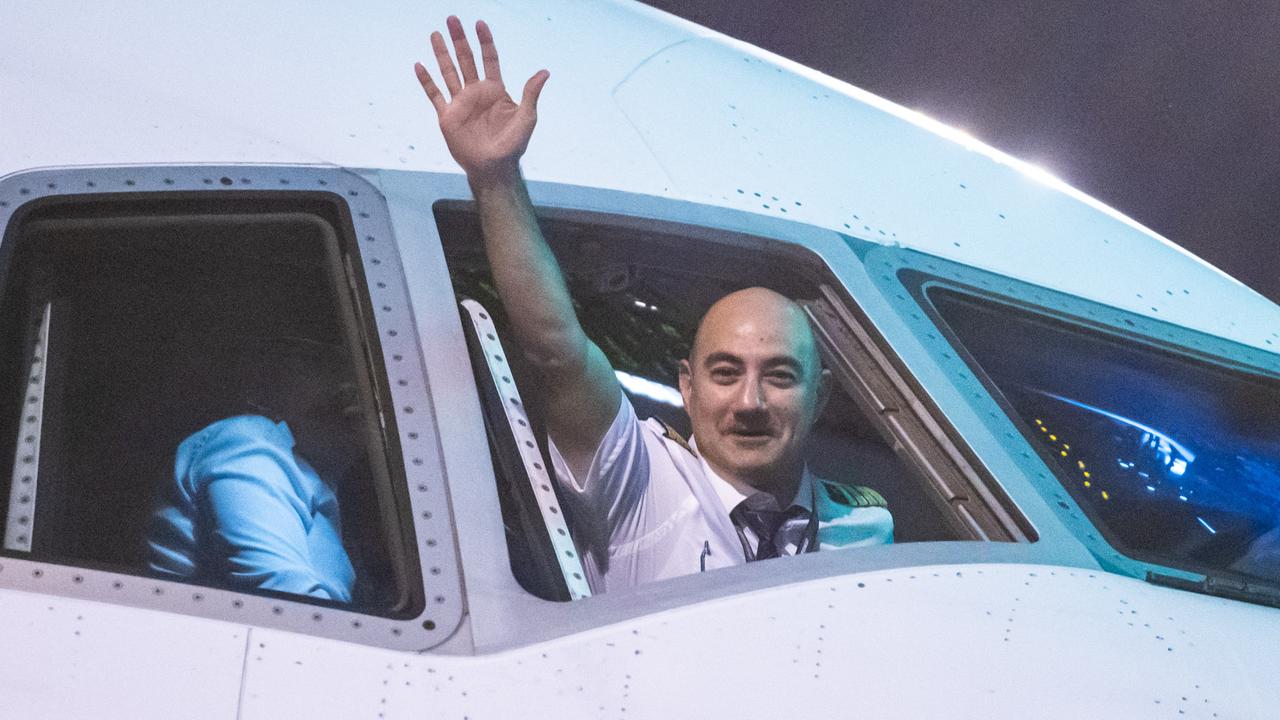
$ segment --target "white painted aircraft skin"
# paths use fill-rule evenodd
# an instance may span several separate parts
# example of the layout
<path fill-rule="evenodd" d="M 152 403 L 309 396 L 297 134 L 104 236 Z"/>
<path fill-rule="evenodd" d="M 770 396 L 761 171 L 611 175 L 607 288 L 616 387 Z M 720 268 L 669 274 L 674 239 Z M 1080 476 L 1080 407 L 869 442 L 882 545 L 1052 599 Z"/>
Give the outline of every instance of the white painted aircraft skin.
<path fill-rule="evenodd" d="M 785 717 L 820 712 L 837 717 L 1124 717 L 1263 718 L 1272 716 L 1277 698 L 1274 684 L 1265 681 L 1280 635 L 1273 610 L 1193 594 L 1170 599 L 1171 591 L 1105 573 L 1051 566 L 973 564 L 905 568 L 802 583 L 698 604 L 511 651 L 463 657 L 403 653 L 272 630 L 20 592 L 0 595 L 1 622 L 9 649 L 2 662 L 6 711 L 13 717 L 251 718 L 358 717 L 623 717 Z"/>
<path fill-rule="evenodd" d="M 1201 262 L 1179 262 L 1186 252 L 1036 171 L 945 126 L 765 53 L 635 3 L 561 1 L 531 3 L 468 3 L 467 16 L 489 18 L 503 53 L 504 75 L 514 84 L 543 66 L 553 71 L 524 167 L 530 179 L 659 195 L 782 217 L 920 250 L 1271 350 L 1280 347 L 1277 306 Z M 0 79 L 9 131 L 0 147 L 0 175 L 36 167 L 154 163 L 329 163 L 344 167 L 455 171 L 419 88 L 403 79 L 405 63 L 430 58 L 426 38 L 447 12 L 445 3 L 272 3 L 268 9 L 246 1 L 199 8 L 139 3 L 53 3 L 8 7 L 0 34 L 6 60 Z M 1226 324 L 1219 301 L 1231 303 Z"/>
<path fill-rule="evenodd" d="M 112 575 L 0 557 L 0 704 L 7 718 L 555 717 L 1020 717 L 1269 718 L 1277 714 L 1280 611 L 1148 585 L 1112 571 L 1125 562 L 1083 541 L 1029 479 L 1045 467 L 996 422 L 883 296 L 837 232 L 891 248 L 911 249 L 1271 353 L 1280 345 L 1280 310 L 1256 293 L 1110 208 L 951 128 L 777 57 L 634 3 L 539 0 L 527 2 L 226 3 L 204 6 L 145 2 L 12 4 L 0 10 L 0 187 L 6 215 L 36 197 L 69 191 L 2 182 L 36 169 L 92 167 L 153 190 L 170 167 L 238 166 L 255 181 L 299 166 L 348 169 L 351 187 L 374 187 L 385 197 L 427 368 L 439 434 L 467 616 L 450 637 L 418 653 L 312 635 L 304 625 L 238 622 L 228 593 L 208 591 L 218 608 L 165 606 L 111 586 Z M 493 26 L 509 86 L 546 66 L 552 72 L 524 168 L 540 206 L 613 211 L 780 237 L 812 249 L 834 268 L 912 373 L 1035 527 L 1039 543 L 926 543 L 808 556 L 674 580 L 568 604 L 545 603 L 523 592 L 510 575 L 482 423 L 455 319 L 431 308 L 452 307 L 429 201 L 467 195 L 409 67 L 430 56 L 425 37 L 453 11 Z"/>

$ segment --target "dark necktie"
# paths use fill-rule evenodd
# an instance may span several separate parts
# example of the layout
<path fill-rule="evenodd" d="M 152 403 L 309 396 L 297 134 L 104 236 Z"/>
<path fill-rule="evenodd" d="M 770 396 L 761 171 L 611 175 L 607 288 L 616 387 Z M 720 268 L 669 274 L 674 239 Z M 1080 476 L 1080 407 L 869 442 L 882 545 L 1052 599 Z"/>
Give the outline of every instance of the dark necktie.
<path fill-rule="evenodd" d="M 813 551 L 816 547 L 817 524 L 811 511 L 795 504 L 786 510 L 780 510 L 774 497 L 766 493 L 756 493 L 741 501 L 730 513 L 730 519 L 734 524 L 748 562 L 792 554 L 791 546 L 796 554 Z M 745 531 L 747 527 L 759 539 L 754 548 Z"/>

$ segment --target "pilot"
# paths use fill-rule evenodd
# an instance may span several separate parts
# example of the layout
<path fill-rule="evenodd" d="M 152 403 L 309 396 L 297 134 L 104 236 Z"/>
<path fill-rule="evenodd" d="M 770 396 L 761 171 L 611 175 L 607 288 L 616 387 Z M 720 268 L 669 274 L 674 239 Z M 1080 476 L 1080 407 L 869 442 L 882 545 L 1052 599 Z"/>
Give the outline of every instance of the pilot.
<path fill-rule="evenodd" d="M 454 16 L 446 21 L 457 59 L 456 67 L 442 34 L 432 33 L 431 42 L 447 96 L 419 62 L 414 71 L 436 112 L 446 145 L 466 174 L 477 203 L 486 253 L 515 338 L 542 382 L 550 449 L 558 483 L 575 511 L 575 536 L 593 592 L 599 592 L 750 561 L 813 551 L 892 542 L 893 521 L 884 501 L 874 490 L 840 485 L 816 478 L 806 469 L 802 450 L 829 393 L 829 372 L 821 368 L 816 342 L 803 311 L 793 301 L 767 288 L 751 287 L 721 298 L 707 311 L 697 331 L 689 358 L 681 362 L 678 385 L 693 428 L 689 442 L 656 419 L 639 420 L 601 349 L 586 336 L 575 315 L 563 276 L 538 226 L 519 164 L 535 125 L 537 100 L 550 74 L 543 69 L 527 80 L 519 105 L 505 92 L 492 33 L 483 21 L 476 25 L 483 79 L 460 21 Z"/>
<path fill-rule="evenodd" d="M 176 449 L 172 475 L 162 488 L 160 505 L 152 517 L 147 538 L 150 569 L 154 572 L 238 590 L 269 590 L 350 603 L 356 574 L 342 542 L 339 506 L 333 486 L 352 464 L 342 434 L 350 432 L 348 401 L 355 393 L 334 374 L 335 349 L 293 338 L 281 341 L 253 337 L 230 351 L 209 350 L 187 374 L 192 385 L 204 380 L 221 399 L 204 412 L 219 418 L 183 439 Z"/>

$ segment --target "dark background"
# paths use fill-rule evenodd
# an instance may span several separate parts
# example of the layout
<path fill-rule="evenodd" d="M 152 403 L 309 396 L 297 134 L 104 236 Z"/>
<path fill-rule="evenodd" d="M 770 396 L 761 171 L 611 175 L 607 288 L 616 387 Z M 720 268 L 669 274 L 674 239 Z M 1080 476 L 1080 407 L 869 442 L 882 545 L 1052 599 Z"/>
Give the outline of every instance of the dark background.
<path fill-rule="evenodd" d="M 1185 247 L 1275 301 L 1280 301 L 1280 37 L 1280 2 L 1151 1 L 1079 2 L 929 2 L 906 0 L 708 0 L 700 1 L 646 0 L 648 4 L 782 55 L 961 129 L 995 147 L 1039 166 Z"/>

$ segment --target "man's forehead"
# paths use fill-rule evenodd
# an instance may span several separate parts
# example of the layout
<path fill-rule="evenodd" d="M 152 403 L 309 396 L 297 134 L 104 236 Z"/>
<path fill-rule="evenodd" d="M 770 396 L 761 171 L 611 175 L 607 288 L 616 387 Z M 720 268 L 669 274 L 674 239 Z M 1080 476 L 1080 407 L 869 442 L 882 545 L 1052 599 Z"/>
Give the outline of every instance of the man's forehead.
<path fill-rule="evenodd" d="M 726 296 L 711 307 L 700 324 L 693 350 L 693 357 L 724 353 L 742 357 L 764 355 L 771 357 L 788 357 L 801 362 L 814 350 L 814 340 L 804 312 L 794 302 L 779 294 L 762 288 L 752 288 Z"/>

